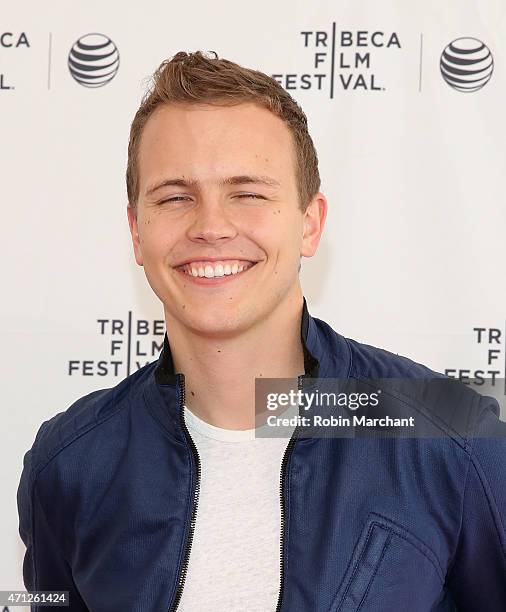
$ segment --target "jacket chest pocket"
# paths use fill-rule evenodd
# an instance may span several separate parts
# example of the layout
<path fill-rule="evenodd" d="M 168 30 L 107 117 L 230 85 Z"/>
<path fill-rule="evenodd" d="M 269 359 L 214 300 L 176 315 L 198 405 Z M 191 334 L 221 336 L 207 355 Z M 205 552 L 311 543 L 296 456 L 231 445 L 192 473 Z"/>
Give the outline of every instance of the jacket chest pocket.
<path fill-rule="evenodd" d="M 331 612 L 390 612 L 394 610 L 410 610 L 410 612 L 429 612 L 443 597 L 444 574 L 435 554 L 422 541 L 400 525 L 381 515 L 374 513 L 370 513 L 349 564 Z"/>

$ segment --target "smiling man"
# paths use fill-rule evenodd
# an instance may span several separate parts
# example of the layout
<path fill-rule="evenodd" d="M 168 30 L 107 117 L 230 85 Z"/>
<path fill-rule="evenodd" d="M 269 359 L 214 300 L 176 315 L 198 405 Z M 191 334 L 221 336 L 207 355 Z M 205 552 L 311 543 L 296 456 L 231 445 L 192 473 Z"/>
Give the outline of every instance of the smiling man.
<path fill-rule="evenodd" d="M 225 429 L 246 429 L 255 427 L 255 377 L 295 377 L 304 372 L 303 353 L 300 338 L 300 322 L 303 300 L 298 274 L 301 256 L 311 257 L 315 252 L 322 232 L 327 206 L 324 195 L 318 192 L 303 209 L 299 201 L 297 174 L 297 156 L 292 135 L 282 119 L 258 104 L 243 101 L 231 107 L 175 101 L 158 106 L 146 120 L 135 151 L 132 146 L 129 178 L 137 172 L 137 181 L 130 186 L 128 214 L 137 264 L 143 265 L 151 287 L 163 304 L 175 369 L 185 374 L 189 406 L 205 421 Z M 142 123 L 139 118 L 132 128 L 133 135 Z"/>
<path fill-rule="evenodd" d="M 42 425 L 31 450 L 26 453 L 18 495 L 21 536 L 27 547 L 23 575 L 28 590 L 69 590 L 71 610 L 170 612 L 353 612 L 498 611 L 506 609 L 506 464 L 505 427 L 498 417 L 498 404 L 457 383 L 441 390 L 442 376 L 408 359 L 343 337 L 325 322 L 310 315 L 299 281 L 301 258 L 315 255 L 326 220 L 327 201 L 320 189 L 317 156 L 302 109 L 274 79 L 226 60 L 181 52 L 160 66 L 131 126 L 127 171 L 128 217 L 135 257 L 164 308 L 167 331 L 161 356 L 114 387 L 89 394 Z M 423 436 L 380 436 L 369 434 L 318 435 L 301 420 L 288 428 L 289 438 L 255 436 L 255 382 L 263 378 L 296 380 L 300 391 L 336 378 L 352 386 L 370 378 L 390 380 L 384 391 L 388 413 L 367 422 L 416 421 Z M 346 424 L 345 414 L 324 413 L 316 420 Z M 362 408 L 362 394 L 353 393 L 354 409 Z M 421 378 L 423 387 L 404 384 Z"/>

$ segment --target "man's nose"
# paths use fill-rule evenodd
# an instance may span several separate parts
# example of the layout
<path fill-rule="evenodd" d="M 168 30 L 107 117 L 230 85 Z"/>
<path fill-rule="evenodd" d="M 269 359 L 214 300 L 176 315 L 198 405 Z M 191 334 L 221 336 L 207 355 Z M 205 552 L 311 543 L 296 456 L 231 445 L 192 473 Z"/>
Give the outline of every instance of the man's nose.
<path fill-rule="evenodd" d="M 230 212 L 227 208 L 227 204 L 221 198 L 209 196 L 201 199 L 195 208 L 193 217 L 190 225 L 188 229 L 188 237 L 193 240 L 204 240 L 208 242 L 213 242 L 225 238 L 231 238 L 235 236 L 237 232 L 236 228 L 232 220 Z"/>

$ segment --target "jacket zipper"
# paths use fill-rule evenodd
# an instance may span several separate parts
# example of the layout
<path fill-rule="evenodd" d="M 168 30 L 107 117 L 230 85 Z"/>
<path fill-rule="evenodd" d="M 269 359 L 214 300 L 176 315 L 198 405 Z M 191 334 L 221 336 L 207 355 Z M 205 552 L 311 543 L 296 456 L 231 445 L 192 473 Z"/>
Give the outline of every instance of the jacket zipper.
<path fill-rule="evenodd" d="M 180 419 L 182 427 L 188 439 L 197 467 L 197 474 L 192 513 L 188 535 L 186 543 L 186 550 L 184 559 L 178 582 L 175 598 L 169 612 L 176 612 L 181 599 L 189 563 L 189 559 L 190 555 L 194 532 L 199 497 L 201 476 L 201 464 L 199 454 L 192 438 L 186 426 L 184 415 L 185 389 L 185 380 L 183 374 L 177 374 L 181 389 L 179 408 Z M 283 456 L 280 474 L 280 508 L 281 512 L 280 531 L 280 589 L 276 608 L 276 612 L 280 612 L 282 603 L 284 584 L 284 538 L 285 516 L 284 483 L 288 461 L 298 435 L 299 426 L 297 425 L 294 430 L 286 448 Z M 298 389 L 301 390 L 301 382 L 305 375 L 298 376 Z"/>
<path fill-rule="evenodd" d="M 285 571 L 284 564 L 284 551 L 285 511 L 284 486 L 285 477 L 288 461 L 298 435 L 299 427 L 298 424 L 294 429 L 283 456 L 280 475 L 280 501 L 281 517 L 280 540 L 280 589 L 276 608 L 276 612 L 280 612 L 282 603 L 284 587 L 284 575 Z M 300 391 L 302 380 L 305 375 L 298 376 L 298 388 Z"/>
<path fill-rule="evenodd" d="M 178 378 L 181 389 L 179 411 L 181 425 L 186 435 L 190 445 L 197 468 L 197 473 L 196 484 L 194 493 L 193 506 L 189 530 L 186 543 L 186 550 L 184 559 L 178 582 L 175 598 L 169 612 L 175 612 L 179 605 L 181 598 L 188 568 L 189 560 L 193 538 L 200 490 L 201 474 L 201 464 L 199 454 L 192 438 L 186 426 L 184 415 L 185 389 L 185 380 L 184 375 L 180 373 Z"/>

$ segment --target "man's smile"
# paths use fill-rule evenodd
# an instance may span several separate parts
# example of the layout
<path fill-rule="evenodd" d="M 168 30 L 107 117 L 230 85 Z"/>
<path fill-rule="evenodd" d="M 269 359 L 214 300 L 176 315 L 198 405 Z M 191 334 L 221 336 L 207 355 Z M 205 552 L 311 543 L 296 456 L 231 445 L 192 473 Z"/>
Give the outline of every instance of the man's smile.
<path fill-rule="evenodd" d="M 239 276 L 243 275 L 254 266 L 257 262 L 242 260 L 223 259 L 215 261 L 203 260 L 190 262 L 176 268 L 180 273 L 184 274 L 187 279 L 202 285 L 213 285 L 231 281 Z"/>

